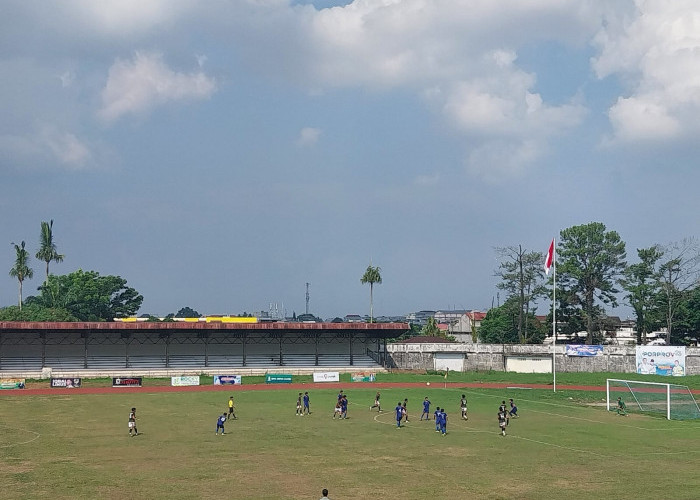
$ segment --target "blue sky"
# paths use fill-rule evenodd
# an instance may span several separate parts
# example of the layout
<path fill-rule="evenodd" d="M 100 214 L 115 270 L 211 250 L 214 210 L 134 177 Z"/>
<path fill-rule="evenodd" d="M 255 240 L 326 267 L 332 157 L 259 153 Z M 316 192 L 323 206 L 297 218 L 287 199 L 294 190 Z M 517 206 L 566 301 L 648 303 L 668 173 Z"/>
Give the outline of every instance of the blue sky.
<path fill-rule="evenodd" d="M 358 282 L 369 262 L 382 268 L 383 283 L 375 289 L 375 315 L 399 315 L 421 309 L 486 309 L 496 294 L 494 272 L 498 264 L 494 247 L 516 245 L 544 252 L 551 238 L 567 227 L 599 220 L 623 236 L 632 262 L 638 248 L 698 235 L 698 109 L 700 105 L 700 5 L 693 1 L 557 1 L 357 0 L 353 2 L 264 0 L 67 2 L 54 3 L 6 2 L 0 25 L 0 148 L 0 225 L 7 272 L 15 259 L 10 243 L 24 240 L 35 254 L 41 221 L 52 219 L 58 248 L 67 258 L 51 270 L 63 274 L 82 268 L 121 276 L 146 297 L 141 312 L 164 315 L 187 305 L 209 315 L 267 310 L 271 302 L 290 313 L 305 311 L 305 283 L 310 282 L 310 311 L 323 317 L 369 313 L 369 289 Z M 15 303 L 17 283 L 6 273 L 0 284 L 0 305 Z M 24 284 L 27 296 L 41 283 L 42 265 L 34 260 L 35 278 Z"/>

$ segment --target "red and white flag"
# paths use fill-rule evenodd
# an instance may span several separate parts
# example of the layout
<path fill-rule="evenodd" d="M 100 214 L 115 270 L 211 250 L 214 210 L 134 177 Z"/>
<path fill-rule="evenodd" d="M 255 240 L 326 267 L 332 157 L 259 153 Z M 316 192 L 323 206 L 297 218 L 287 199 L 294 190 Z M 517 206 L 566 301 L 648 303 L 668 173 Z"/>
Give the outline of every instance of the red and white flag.
<path fill-rule="evenodd" d="M 554 249 L 555 243 L 554 239 L 553 239 L 549 247 L 546 257 L 544 267 L 544 269 L 547 276 L 553 263 L 554 253 Z"/>

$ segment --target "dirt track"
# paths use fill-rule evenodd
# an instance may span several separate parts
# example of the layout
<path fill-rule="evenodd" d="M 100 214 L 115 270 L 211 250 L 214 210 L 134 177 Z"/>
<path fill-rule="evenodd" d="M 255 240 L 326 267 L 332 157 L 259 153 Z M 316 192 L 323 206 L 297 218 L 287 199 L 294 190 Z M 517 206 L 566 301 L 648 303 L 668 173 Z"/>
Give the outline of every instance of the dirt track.
<path fill-rule="evenodd" d="M 334 382 L 330 383 L 259 384 L 239 385 L 208 385 L 177 387 L 169 386 L 120 387 L 88 387 L 68 389 L 62 388 L 41 388 L 0 390 L 0 396 L 90 394 L 186 392 L 205 391 L 250 391 L 292 389 L 297 390 L 320 389 L 343 389 L 352 388 L 371 389 L 414 388 L 425 387 L 426 383 L 418 382 L 399 383 L 389 382 L 377 382 L 373 383 L 361 382 L 354 382 L 343 383 Z M 449 383 L 432 382 L 432 388 L 469 388 L 498 389 L 515 388 L 552 390 L 551 384 L 488 383 L 447 382 Z M 568 390 L 605 392 L 605 386 L 565 385 L 557 385 L 557 390 Z M 700 390 L 690 390 L 693 395 L 700 395 Z"/>
<path fill-rule="evenodd" d="M 311 389 L 340 389 L 352 387 L 366 389 L 413 388 L 425 387 L 426 383 L 418 382 L 400 383 L 386 382 L 367 383 L 357 382 L 341 383 L 333 382 L 331 383 L 303 383 L 281 384 L 219 385 L 208 385 L 177 387 L 167 386 L 119 387 L 88 387 L 67 389 L 63 388 L 40 388 L 5 390 L 0 391 L 0 396 L 35 395 L 97 394 L 124 393 L 151 393 L 174 392 L 211 391 L 243 391 L 292 389 L 296 390 Z M 488 383 L 469 383 L 451 382 L 445 383 L 433 382 L 433 388 L 475 388 L 494 389 L 515 388 L 540 389 L 552 389 L 552 385 L 542 384 Z M 605 387 L 587 386 L 557 385 L 558 390 L 604 391 Z"/>

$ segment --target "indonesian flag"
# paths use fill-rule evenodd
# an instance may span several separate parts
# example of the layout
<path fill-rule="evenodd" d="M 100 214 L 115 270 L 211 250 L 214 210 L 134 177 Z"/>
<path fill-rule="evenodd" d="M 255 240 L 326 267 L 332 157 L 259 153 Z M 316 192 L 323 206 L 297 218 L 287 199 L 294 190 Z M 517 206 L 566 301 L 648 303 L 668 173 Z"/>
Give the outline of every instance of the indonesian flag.
<path fill-rule="evenodd" d="M 552 266 L 554 254 L 554 247 L 555 243 L 554 239 L 553 239 L 549 247 L 546 257 L 545 261 L 544 268 L 546 275 L 548 275 L 551 265 Z"/>

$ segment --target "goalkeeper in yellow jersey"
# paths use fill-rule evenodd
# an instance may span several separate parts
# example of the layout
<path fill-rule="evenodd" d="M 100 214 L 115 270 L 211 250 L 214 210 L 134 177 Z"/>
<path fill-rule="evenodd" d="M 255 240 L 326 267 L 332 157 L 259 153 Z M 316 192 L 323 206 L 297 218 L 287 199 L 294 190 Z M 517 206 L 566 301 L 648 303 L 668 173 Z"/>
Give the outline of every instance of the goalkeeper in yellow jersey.
<path fill-rule="evenodd" d="M 617 402 L 617 414 L 620 415 L 626 416 L 628 415 L 625 402 L 620 398 L 622 397 L 618 397 Z"/>

